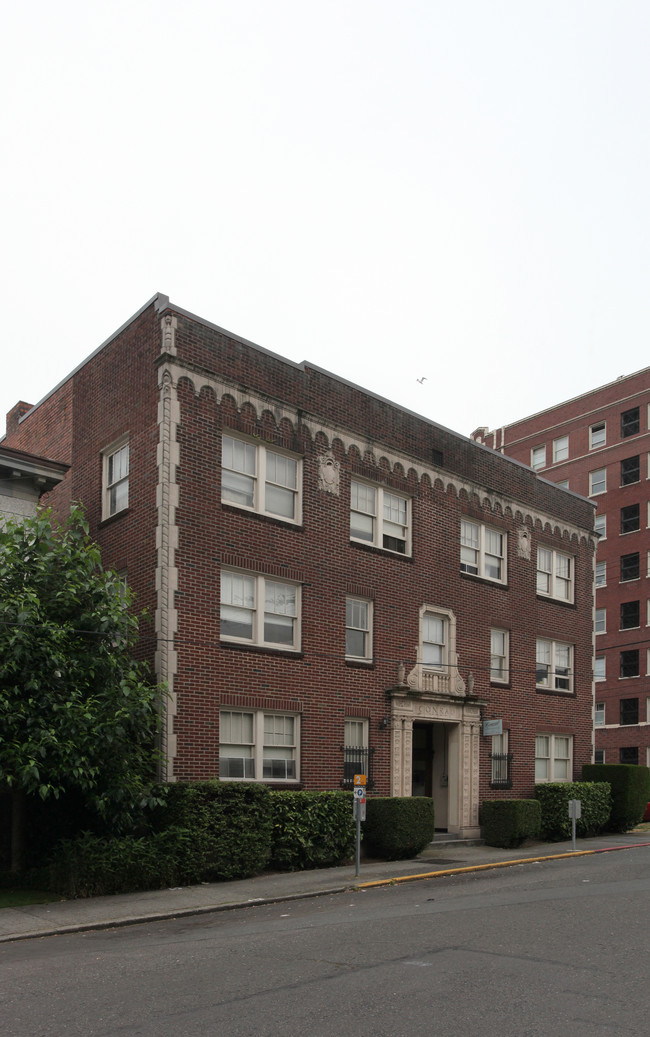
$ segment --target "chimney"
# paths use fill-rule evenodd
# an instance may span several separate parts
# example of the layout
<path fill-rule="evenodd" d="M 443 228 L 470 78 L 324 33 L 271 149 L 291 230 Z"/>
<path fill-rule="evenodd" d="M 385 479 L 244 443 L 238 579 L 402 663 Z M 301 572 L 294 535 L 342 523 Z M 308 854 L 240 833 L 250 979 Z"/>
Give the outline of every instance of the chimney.
<path fill-rule="evenodd" d="M 24 401 L 20 401 L 6 414 L 6 435 L 9 437 L 18 430 L 19 420 L 25 413 L 32 409 L 33 405 Z"/>

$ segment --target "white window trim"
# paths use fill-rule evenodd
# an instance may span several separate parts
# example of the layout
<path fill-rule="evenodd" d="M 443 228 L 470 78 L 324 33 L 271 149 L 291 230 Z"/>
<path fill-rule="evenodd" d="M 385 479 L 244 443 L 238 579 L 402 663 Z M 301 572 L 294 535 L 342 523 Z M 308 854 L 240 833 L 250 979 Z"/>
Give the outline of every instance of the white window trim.
<path fill-rule="evenodd" d="M 594 727 L 605 727 L 606 705 L 605 700 L 594 703 Z"/>
<path fill-rule="evenodd" d="M 535 773 L 535 783 L 564 782 L 571 782 L 573 778 L 573 736 L 561 733 L 553 734 L 545 733 L 541 734 L 537 733 L 535 737 L 535 764 L 538 759 L 547 759 L 549 770 L 548 776 L 544 778 L 538 778 Z M 555 750 L 555 742 L 556 738 L 568 738 L 569 744 L 569 757 L 558 757 Z M 537 738 L 549 738 L 549 756 L 537 757 Z M 563 765 L 568 759 L 568 765 L 567 767 L 568 775 L 560 777 L 556 776 L 556 764 L 561 761 Z"/>
<path fill-rule="evenodd" d="M 607 632 L 606 609 L 604 608 L 595 608 L 594 627 L 594 631 L 597 636 Z M 602 619 L 602 627 L 599 628 L 599 623 Z"/>
<path fill-rule="evenodd" d="M 601 682 L 606 680 L 606 655 L 600 656 L 595 656 L 594 661 L 594 682 Z M 599 660 L 602 660 L 602 674 L 599 674 L 598 667 Z"/>
<path fill-rule="evenodd" d="M 598 588 L 606 587 L 607 583 L 607 565 L 606 561 L 597 561 L 595 567 L 594 575 L 595 587 Z"/>
<path fill-rule="evenodd" d="M 410 557 L 412 552 L 412 514 L 411 499 L 407 496 L 391 487 L 385 486 L 355 477 L 351 481 L 351 493 L 354 485 L 370 487 L 375 493 L 375 510 L 374 514 L 353 509 L 350 501 L 350 514 L 369 515 L 372 519 L 372 538 L 365 538 L 353 535 L 352 528 L 350 530 L 350 542 L 372 546 L 388 553 L 402 557 Z M 384 518 L 384 500 L 386 496 L 395 498 L 405 504 L 405 521 L 404 526 L 406 533 L 403 552 L 384 546 L 384 536 L 391 536 L 384 529 L 384 524 L 390 522 Z"/>
<path fill-rule="evenodd" d="M 490 683 L 509 684 L 509 673 L 509 631 L 503 628 L 492 627 L 490 631 Z M 501 655 L 494 653 L 493 634 L 503 635 L 503 646 L 505 654 Z M 503 666 L 498 668 L 494 667 L 494 661 L 498 659 L 503 659 Z"/>
<path fill-rule="evenodd" d="M 254 514 L 265 515 L 280 522 L 296 525 L 302 524 L 302 458 L 273 444 L 265 443 L 239 435 L 228 429 L 222 432 L 222 488 L 221 503 Z M 255 450 L 255 474 L 245 473 L 253 481 L 253 506 L 248 505 L 240 501 L 228 499 L 223 484 L 223 471 L 237 471 L 223 466 L 223 442 L 227 439 L 250 446 Z M 294 517 L 288 516 L 272 511 L 266 506 L 267 488 L 267 460 L 270 455 L 288 459 L 296 463 L 296 487 L 282 487 L 294 495 Z"/>
<path fill-rule="evenodd" d="M 301 647 L 301 584 L 278 577 L 260 574 L 244 570 L 222 568 L 222 576 L 228 574 L 237 577 L 241 577 L 254 581 L 254 602 L 252 608 L 236 605 L 230 602 L 222 602 L 222 607 L 242 608 L 245 612 L 252 612 L 252 636 L 248 638 L 225 634 L 221 630 L 220 641 L 289 652 L 299 652 Z M 291 644 L 264 640 L 265 590 L 267 583 L 290 587 L 295 590 L 296 597 L 295 610 L 296 614 L 293 618 L 293 640 Z"/>
<path fill-rule="evenodd" d="M 592 497 L 601 495 L 607 492 L 607 468 L 602 468 L 600 469 L 589 472 L 589 496 Z M 602 480 L 603 485 L 603 489 L 594 489 L 595 476 L 600 476 L 603 475 L 603 479 L 598 481 L 598 486 Z"/>
<path fill-rule="evenodd" d="M 373 659 L 373 604 L 372 600 L 355 595 L 346 595 L 345 604 L 346 613 L 345 617 L 346 649 L 345 654 L 346 660 L 357 662 L 371 663 Z M 367 606 L 367 627 L 359 627 L 348 625 L 348 615 L 347 617 L 348 605 L 352 603 L 358 603 Z M 365 635 L 365 653 L 361 655 L 352 654 L 347 652 L 347 631 L 350 630 L 364 631 Z"/>
<path fill-rule="evenodd" d="M 130 455 L 130 434 L 125 434 L 102 450 L 102 521 L 120 513 L 128 508 L 129 503 Z M 109 484 L 110 459 L 125 447 L 128 447 L 128 470 L 126 476 Z M 126 485 L 126 503 L 118 508 L 111 509 L 111 489 L 121 483 Z"/>
<path fill-rule="evenodd" d="M 600 524 L 602 524 L 604 532 L 599 534 L 599 543 L 607 538 L 607 517 L 604 513 L 600 515 L 595 517 L 595 523 L 594 528 L 597 533 L 599 532 L 596 524 L 600 519 Z"/>
<path fill-rule="evenodd" d="M 559 463 L 568 459 L 569 457 L 569 434 L 553 439 L 552 446 L 553 463 Z M 557 455 L 562 451 L 562 456 Z"/>
<path fill-rule="evenodd" d="M 460 570 L 467 575 L 494 583 L 503 584 L 507 583 L 507 560 L 508 540 L 506 531 L 482 523 L 468 516 L 462 516 L 461 521 L 461 551 Z M 463 544 L 462 535 L 462 523 L 470 524 L 478 529 L 478 548 L 473 548 Z M 487 533 L 493 533 L 501 537 L 502 551 L 501 556 L 495 555 L 486 549 Z M 501 563 L 501 577 L 495 577 L 488 575 L 486 568 L 489 558 L 495 558 L 500 557 Z M 464 547 L 477 553 L 477 572 L 473 572 L 466 567 L 474 564 L 463 560 L 462 553 Z"/>
<path fill-rule="evenodd" d="M 566 694 L 571 694 L 574 689 L 574 648 L 572 644 L 548 638 L 538 637 L 536 641 L 536 647 L 541 643 L 550 646 L 550 655 L 549 672 L 545 681 L 538 681 L 537 676 L 537 653 L 536 656 L 536 687 L 540 689 L 549 690 Z M 569 656 L 568 675 L 557 672 L 557 650 L 569 648 Z M 557 681 L 568 680 L 568 687 L 558 687 Z"/>
<path fill-rule="evenodd" d="M 574 556 L 540 543 L 537 550 L 536 589 L 538 595 L 561 601 L 573 603 L 575 594 L 575 561 Z M 551 570 L 540 569 L 540 551 L 545 551 L 551 554 Z M 570 577 L 564 578 L 558 574 L 558 559 L 568 560 Z M 540 589 L 539 582 L 540 573 L 549 578 L 550 590 Z M 557 593 L 561 588 L 568 589 L 568 594 Z"/>
<path fill-rule="evenodd" d="M 253 781 L 257 783 L 286 784 L 294 785 L 300 781 L 300 714 L 277 710 L 265 710 L 223 706 L 220 711 L 220 781 Z M 293 761 L 295 765 L 295 777 L 264 776 L 264 748 L 273 748 L 273 742 L 265 747 L 265 733 L 264 718 L 267 716 L 289 717 L 293 719 L 293 744 L 282 748 L 290 748 L 293 752 Z M 226 744 L 233 745 L 239 744 L 250 746 L 251 755 L 241 759 L 253 759 L 255 775 L 232 776 L 221 774 L 221 759 L 240 759 L 233 756 L 221 756 L 221 746 Z M 226 743 L 221 739 L 222 714 L 226 713 L 252 716 L 252 742 Z"/>
<path fill-rule="evenodd" d="M 605 420 L 601 422 L 594 422 L 589 429 L 589 449 L 593 450 L 601 448 L 605 446 L 607 441 L 607 424 Z M 602 425 L 603 437 L 602 442 L 594 443 L 593 440 L 593 432 L 594 428 L 600 428 Z"/>
<path fill-rule="evenodd" d="M 530 457 L 530 466 L 536 471 L 543 469 L 546 465 L 546 445 L 542 444 L 531 448 Z"/>

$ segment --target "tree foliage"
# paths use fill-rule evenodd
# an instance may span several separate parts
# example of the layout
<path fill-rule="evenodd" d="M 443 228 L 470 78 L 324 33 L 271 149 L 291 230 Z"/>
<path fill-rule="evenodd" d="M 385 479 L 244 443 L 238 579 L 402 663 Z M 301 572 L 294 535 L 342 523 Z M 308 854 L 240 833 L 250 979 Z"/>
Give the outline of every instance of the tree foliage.
<path fill-rule="evenodd" d="M 21 522 L 9 521 L 0 529 L 0 786 L 25 796 L 58 797 L 70 788 L 77 788 L 101 817 L 125 817 L 142 798 L 153 774 L 156 736 L 159 724 L 158 691 L 148 678 L 146 668 L 132 657 L 138 634 L 138 620 L 130 610 L 131 594 L 117 575 L 103 569 L 99 548 L 90 539 L 82 510 L 74 505 L 67 520 L 61 526 L 47 509 Z"/>

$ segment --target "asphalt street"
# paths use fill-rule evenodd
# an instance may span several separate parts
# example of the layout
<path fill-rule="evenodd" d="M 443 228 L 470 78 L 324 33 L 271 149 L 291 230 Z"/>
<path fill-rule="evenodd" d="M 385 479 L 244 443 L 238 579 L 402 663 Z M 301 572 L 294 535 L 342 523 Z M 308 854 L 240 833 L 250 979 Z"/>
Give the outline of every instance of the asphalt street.
<path fill-rule="evenodd" d="M 104 930 L 27 940 L 0 945 L 0 1017 L 4 1037 L 115 1037 L 125 1035 L 192 1037 L 221 1034 L 277 1037 L 296 1034 L 389 1037 L 437 1034 L 452 1037 L 478 1034 L 525 1037 L 604 1037 L 608 1034 L 646 1036 L 650 1029 L 648 909 L 650 889 L 650 846 L 631 851 L 547 861 L 276 904 Z"/>

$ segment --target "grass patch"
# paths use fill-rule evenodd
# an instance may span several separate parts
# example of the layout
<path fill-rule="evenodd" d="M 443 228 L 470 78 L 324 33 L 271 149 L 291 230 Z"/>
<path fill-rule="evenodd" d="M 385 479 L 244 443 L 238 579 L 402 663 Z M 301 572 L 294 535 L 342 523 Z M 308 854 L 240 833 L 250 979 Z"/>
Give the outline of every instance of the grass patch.
<path fill-rule="evenodd" d="M 5 908 L 13 908 L 51 902 L 59 902 L 65 898 L 55 893 L 43 891 L 26 889 L 0 889 L 0 909 Z"/>

